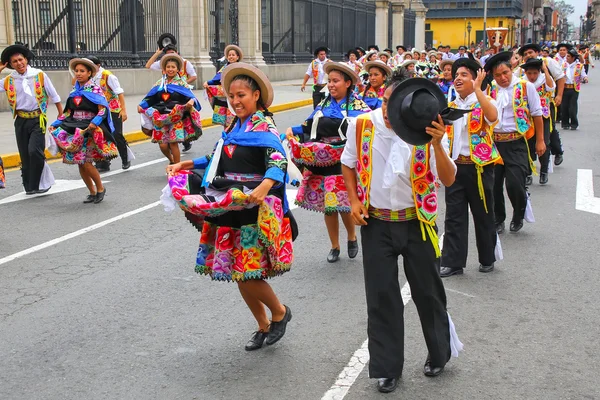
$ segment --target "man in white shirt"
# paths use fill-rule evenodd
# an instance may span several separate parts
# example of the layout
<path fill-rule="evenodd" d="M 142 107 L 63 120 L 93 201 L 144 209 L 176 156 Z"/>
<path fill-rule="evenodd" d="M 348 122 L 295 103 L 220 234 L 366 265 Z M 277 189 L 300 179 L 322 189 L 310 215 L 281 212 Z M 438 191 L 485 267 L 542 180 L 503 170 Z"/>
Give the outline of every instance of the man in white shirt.
<path fill-rule="evenodd" d="M 111 71 L 105 69 L 101 66 L 102 62 L 98 57 L 94 56 L 87 57 L 98 66 L 98 71 L 92 79 L 94 83 L 101 87 L 108 102 L 114 127 L 113 135 L 122 161 L 122 169 L 126 169 L 130 168 L 130 161 L 128 155 L 128 144 L 123 134 L 123 124 L 127 119 L 126 104 L 124 94 L 124 89 L 122 88 L 118 79 Z M 100 172 L 110 170 L 111 161 L 104 161 L 100 162 L 96 162 L 96 167 Z"/>
<path fill-rule="evenodd" d="M 11 74 L 0 81 L 0 92 L 6 92 L 15 120 L 14 124 L 16 137 L 21 163 L 22 182 L 27 195 L 47 192 L 50 187 L 40 188 L 40 181 L 45 165 L 45 135 L 47 121 L 46 112 L 48 103 L 51 102 L 55 104 L 59 117 L 63 112 L 63 108 L 60 102 L 61 100 L 50 79 L 43 71 L 30 67 L 29 63 L 33 58 L 33 54 L 27 47 L 20 45 L 6 47 L 1 56 L 0 72 L 8 67 L 13 70 Z"/>
<path fill-rule="evenodd" d="M 493 55 L 493 49 L 490 47 L 488 47 L 485 51 L 485 55 L 481 57 L 480 62 L 482 66 L 485 66 L 485 64 L 489 58 Z"/>
<path fill-rule="evenodd" d="M 444 278 L 454 275 L 461 275 L 466 267 L 468 251 L 469 208 L 473 217 L 480 272 L 490 272 L 494 269 L 497 234 L 495 229 L 493 208 L 494 164 L 501 158 L 493 142 L 492 131 L 498 117 L 496 102 L 485 94 L 481 89 L 485 74 L 478 62 L 470 59 L 461 59 L 454 62 L 453 69 L 454 86 L 458 96 L 448 107 L 474 111 L 453 122 L 449 130 L 451 157 L 457 166 L 457 174 L 454 184 L 446 188 L 445 195 L 446 209 L 444 227 L 444 241 L 441 261 L 440 276 Z"/>
<path fill-rule="evenodd" d="M 498 233 L 504 232 L 504 222 L 506 218 L 506 211 L 504 197 L 504 182 L 506 178 L 506 189 L 513 208 L 513 214 L 510 226 L 510 231 L 515 233 L 522 229 L 528 198 L 525 182 L 530 169 L 530 160 L 526 138 L 527 132 L 533 128 L 536 139 L 536 152 L 538 156 L 542 156 L 546 150 L 544 139 L 542 110 L 540 98 L 533 84 L 514 75 L 511 66 L 510 61 L 514 54 L 510 50 L 496 54 L 486 62 L 485 71 L 493 77 L 491 96 L 497 101 L 498 115 L 498 122 L 494 129 L 494 141 L 504 163 L 498 164 L 495 169 L 494 202 L 496 229 Z M 521 96 L 518 100 L 514 98 L 515 92 L 519 92 Z M 517 84 L 521 90 L 514 90 Z M 515 115 L 521 116 L 516 120 Z"/>
<path fill-rule="evenodd" d="M 468 54 L 466 52 L 467 48 L 465 46 L 461 46 L 459 47 L 459 51 L 456 55 L 455 53 L 452 58 L 453 60 L 457 60 L 461 58 L 468 58 Z"/>
<path fill-rule="evenodd" d="M 402 64 L 404 60 L 404 54 L 406 51 L 406 47 L 402 45 L 397 45 L 399 46 L 396 46 L 397 53 L 394 57 L 393 60 L 394 66 L 398 66 Z"/>
<path fill-rule="evenodd" d="M 315 59 L 309 64 L 301 87 L 301 91 L 305 91 L 306 85 L 311 76 L 313 80 L 313 91 L 312 95 L 313 101 L 313 108 L 315 109 L 325 98 L 325 93 L 322 91 L 326 85 L 327 81 L 327 76 L 324 70 L 324 65 L 329 62 L 332 62 L 327 57 L 329 50 L 327 47 L 322 46 L 317 48 L 314 52 Z"/>
<path fill-rule="evenodd" d="M 436 244 L 435 221 L 432 226 L 420 221 L 420 210 L 424 207 L 437 214 L 437 207 L 434 182 L 436 174 L 447 187 L 453 183 L 457 168 L 447 155 L 447 139 L 441 117 L 425 130 L 432 138 L 431 142 L 417 149 L 403 140 L 391 129 L 387 109 L 391 93 L 400 87 L 394 76 L 383 97 L 383 107 L 349 122 L 347 133 L 347 143 L 341 158 L 343 175 L 351 205 L 351 214 L 355 223 L 361 226 L 362 247 L 367 303 L 369 350 L 369 376 L 378 380 L 377 387 L 380 392 L 387 393 L 394 391 L 402 374 L 404 358 L 404 331 L 403 304 L 398 278 L 398 256 L 402 256 L 413 299 L 421 317 L 422 328 L 429 353 L 423 371 L 426 376 L 434 377 L 442 372 L 451 355 L 451 340 L 456 336 L 451 333 L 451 321 L 446 310 L 446 295 L 438 270 L 439 249 Z M 413 177 L 414 169 L 427 178 L 419 180 Z M 440 93 L 442 105 L 446 102 L 440 90 L 432 83 Z M 456 337 L 457 348 L 462 346 Z"/>
<path fill-rule="evenodd" d="M 150 58 L 147 62 L 145 68 L 157 71 L 162 72 L 160 64 L 159 56 L 167 54 L 178 54 L 176 45 L 170 44 L 161 49 L 158 49 Z M 192 85 L 197 79 L 197 74 L 193 65 L 182 57 L 183 61 L 183 67 L 181 72 L 180 70 L 180 75 L 185 79 L 188 84 Z"/>
<path fill-rule="evenodd" d="M 562 106 L 561 111 L 562 111 L 561 124 L 562 129 L 566 129 L 577 130 L 579 124 L 578 119 L 578 100 L 581 83 L 587 83 L 587 75 L 584 66 L 579 60 L 580 56 L 576 49 L 571 49 L 568 53 L 566 58 L 567 62 L 565 92 L 565 101 Z"/>

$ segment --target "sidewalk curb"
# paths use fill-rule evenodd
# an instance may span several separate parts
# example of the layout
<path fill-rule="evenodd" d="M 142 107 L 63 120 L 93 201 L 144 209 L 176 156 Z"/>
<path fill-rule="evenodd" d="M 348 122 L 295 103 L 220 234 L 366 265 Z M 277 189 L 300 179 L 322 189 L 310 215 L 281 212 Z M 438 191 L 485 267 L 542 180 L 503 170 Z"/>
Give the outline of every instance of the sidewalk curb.
<path fill-rule="evenodd" d="M 305 106 L 312 105 L 312 99 L 307 99 L 305 100 L 300 100 L 287 103 L 284 103 L 272 106 L 269 111 L 274 113 L 300 108 Z M 21 163 L 20 157 L 18 153 L 11 153 L 7 154 L 0 154 L 5 168 L 7 169 L 19 167 Z M 134 131 L 123 134 L 129 143 L 148 141 L 151 139 L 141 131 Z M 212 118 L 202 119 L 202 127 L 205 128 L 213 126 Z M 62 157 L 60 153 L 54 156 L 47 152 L 45 150 L 46 160 L 59 159 Z"/>

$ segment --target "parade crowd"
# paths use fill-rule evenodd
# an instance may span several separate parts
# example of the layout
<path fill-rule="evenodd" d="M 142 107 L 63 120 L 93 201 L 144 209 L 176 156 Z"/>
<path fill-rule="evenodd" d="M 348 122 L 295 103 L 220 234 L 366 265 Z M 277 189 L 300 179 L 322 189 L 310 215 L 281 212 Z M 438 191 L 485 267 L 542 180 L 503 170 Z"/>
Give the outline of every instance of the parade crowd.
<path fill-rule="evenodd" d="M 312 84 L 313 109 L 306 119 L 282 130 L 276 126 L 269 109 L 276 95 L 267 76 L 259 69 L 243 62 L 243 50 L 234 44 L 225 47 L 222 69 L 202 85 L 211 101 L 213 122 L 224 129 L 211 153 L 183 162 L 180 155 L 202 136 L 201 107 L 190 86 L 197 78 L 193 65 L 181 57 L 173 44 L 158 49 L 145 66 L 163 74 L 137 106 L 142 130 L 168 159 L 167 184 L 160 198 L 166 209 L 182 208 L 186 220 L 200 232 L 200 244 L 195 256 L 195 271 L 214 280 L 234 282 L 258 325 L 245 347 L 249 352 L 275 343 L 284 336 L 293 311 L 274 292 L 267 279 L 289 272 L 294 260 L 293 242 L 306 227 L 292 215 L 286 191 L 291 185 L 297 186 L 296 205 L 321 214 L 332 247 L 325 259 L 333 264 L 342 257 L 340 218 L 345 231 L 347 257 L 356 258 L 362 249 L 366 296 L 370 361 L 369 374 L 383 394 L 395 391 L 402 373 L 404 360 L 404 308 L 398 277 L 398 259 L 400 255 L 422 326 L 427 352 L 422 373 L 430 378 L 441 374 L 450 358 L 463 350 L 447 308 L 443 278 L 464 274 L 467 265 L 469 210 L 473 218 L 480 273 L 491 273 L 502 258 L 501 239 L 507 222 L 509 231 L 515 234 L 534 219 L 532 200 L 528 190 L 537 175 L 539 185 L 548 185 L 550 172 L 565 160 L 560 131 L 579 129 L 578 96 L 593 62 L 588 46 L 560 43 L 550 48 L 533 43 L 507 50 L 460 47 L 454 54 L 447 45 L 426 52 L 398 45 L 395 52 L 373 46 L 348 50 L 345 61 L 332 61 L 326 46 L 314 49 L 314 59 L 307 67 L 301 90 Z M 0 70 L 13 70 L 0 83 L 14 116 L 15 135 L 21 160 L 22 183 L 27 195 L 45 194 L 55 182 L 43 150 L 62 155 L 63 163 L 76 165 L 89 191 L 83 203 L 100 204 L 107 194 L 99 172 L 110 170 L 112 160 L 120 156 L 123 169 L 128 169 L 135 157 L 123 135 L 123 121 L 133 116 L 125 109 L 124 92 L 116 76 L 102 67 L 101 57 L 74 58 L 68 63 L 74 86 L 64 105 L 46 73 L 29 65 L 34 56 L 26 46 L 12 45 L 2 52 Z M 445 213 L 443 241 L 438 238 L 438 189 L 445 187 Z M 58 109 L 58 119 L 49 123 L 46 114 L 50 102 Z M 15 182 L 6 182 L 0 158 L 0 188 Z M 505 187 L 513 212 L 506 212 Z"/>

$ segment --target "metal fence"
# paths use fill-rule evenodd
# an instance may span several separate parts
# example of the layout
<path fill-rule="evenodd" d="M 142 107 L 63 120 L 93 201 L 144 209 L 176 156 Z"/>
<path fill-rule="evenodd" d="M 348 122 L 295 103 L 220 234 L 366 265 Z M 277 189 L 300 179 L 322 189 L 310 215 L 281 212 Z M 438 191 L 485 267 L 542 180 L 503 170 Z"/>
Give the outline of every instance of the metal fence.
<path fill-rule="evenodd" d="M 217 64 L 217 60 L 222 57 L 225 47 L 230 44 L 239 44 L 238 15 L 238 0 L 208 0 L 206 12 L 208 16 L 208 33 L 210 44 L 209 54 L 213 63 Z"/>
<path fill-rule="evenodd" d="M 366 47 L 370 44 L 375 42 L 375 4 L 373 0 L 261 0 L 262 42 L 263 55 L 266 62 L 271 64 L 278 63 L 286 63 L 309 62 L 313 57 L 312 51 L 319 46 L 326 46 L 331 50 L 330 57 L 337 60 L 341 59 L 348 50 L 357 46 Z"/>
<path fill-rule="evenodd" d="M 27 44 L 35 55 L 34 66 L 46 69 L 67 69 L 69 58 L 93 54 L 98 55 L 109 68 L 122 68 L 139 67 L 153 54 L 157 47 L 157 39 L 162 34 L 168 32 L 178 36 L 178 0 L 13 0 L 12 11 L 15 39 L 17 43 Z"/>

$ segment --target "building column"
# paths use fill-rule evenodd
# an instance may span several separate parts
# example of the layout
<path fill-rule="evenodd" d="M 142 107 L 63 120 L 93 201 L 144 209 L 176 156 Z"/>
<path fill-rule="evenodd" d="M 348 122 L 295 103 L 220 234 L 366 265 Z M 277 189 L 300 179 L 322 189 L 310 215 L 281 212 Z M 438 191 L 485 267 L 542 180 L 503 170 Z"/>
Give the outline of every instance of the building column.
<path fill-rule="evenodd" d="M 8 46 L 14 44 L 15 39 L 13 19 L 12 0 L 5 0 L 0 2 L 0 14 L 4 15 L 4 19 L 0 19 L 0 48 L 3 49 Z"/>
<path fill-rule="evenodd" d="M 392 16 L 393 26 L 392 39 L 393 41 L 392 46 L 394 50 L 396 45 L 403 45 L 404 37 L 404 4 L 400 2 L 392 2 Z"/>
<path fill-rule="evenodd" d="M 262 41 L 261 0 L 240 0 L 238 3 L 238 21 L 239 45 L 244 53 L 244 61 L 257 66 L 262 66 L 266 65 L 262 53 Z"/>
<path fill-rule="evenodd" d="M 190 62 L 192 62 L 198 75 L 198 81 L 201 82 L 209 79 L 213 77 L 215 73 L 215 67 L 211 61 L 209 53 L 210 49 L 209 38 L 207 34 L 208 26 L 208 20 L 206 0 L 179 0 L 179 36 L 177 39 L 179 53 Z"/>
<path fill-rule="evenodd" d="M 375 23 L 376 27 L 376 36 L 375 34 L 376 44 L 382 49 L 388 46 L 388 28 L 389 17 L 388 13 L 389 9 L 389 0 L 376 0 L 376 19 Z"/>
<path fill-rule="evenodd" d="M 596 21 L 600 21 L 600 0 L 594 0 L 592 3 L 592 12 L 594 17 Z M 600 26 L 597 25 L 592 31 L 590 37 L 592 43 L 595 43 L 600 41 Z"/>
<path fill-rule="evenodd" d="M 421 0 L 417 0 L 412 2 L 412 10 L 415 11 L 415 47 L 420 50 L 423 50 L 425 46 L 425 24 L 426 14 L 428 10 L 424 5 Z"/>

